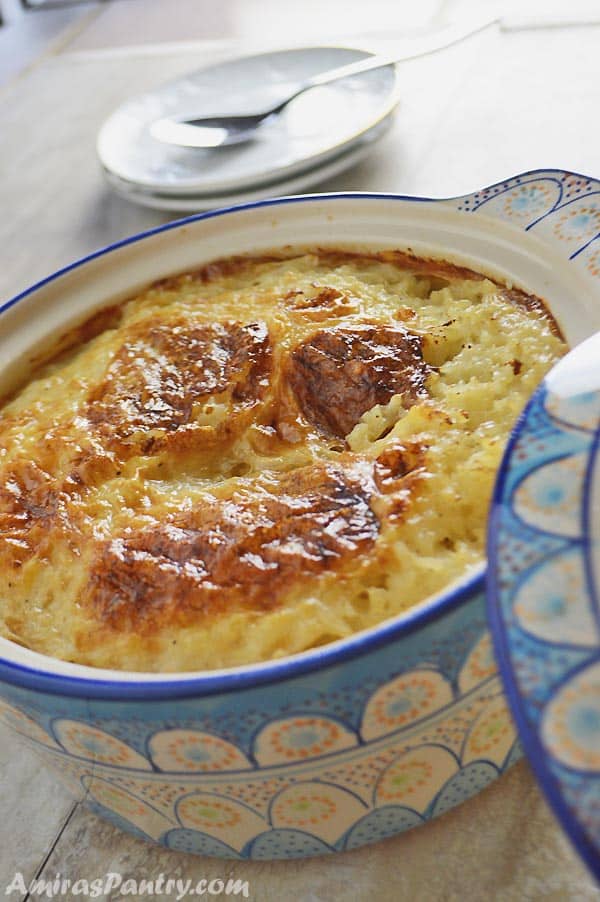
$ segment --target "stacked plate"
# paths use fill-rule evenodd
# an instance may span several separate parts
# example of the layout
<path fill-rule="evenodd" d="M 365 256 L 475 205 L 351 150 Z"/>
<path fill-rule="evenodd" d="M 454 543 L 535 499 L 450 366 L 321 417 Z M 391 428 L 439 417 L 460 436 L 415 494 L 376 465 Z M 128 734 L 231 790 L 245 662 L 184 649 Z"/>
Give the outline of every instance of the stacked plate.
<path fill-rule="evenodd" d="M 107 181 L 120 195 L 145 206 L 178 211 L 196 211 L 234 203 L 297 192 L 338 174 L 361 159 L 388 128 L 398 100 L 396 69 L 390 66 L 307 91 L 290 103 L 280 115 L 260 127 L 254 139 L 248 143 L 206 150 L 173 146 L 155 139 L 149 130 L 155 121 L 164 117 L 187 118 L 245 113 L 267 108 L 292 93 L 293 87 L 313 75 L 370 56 L 364 50 L 324 47 L 272 52 L 233 60 L 199 70 L 167 83 L 154 91 L 128 100 L 111 115 L 99 132 L 97 150 Z"/>

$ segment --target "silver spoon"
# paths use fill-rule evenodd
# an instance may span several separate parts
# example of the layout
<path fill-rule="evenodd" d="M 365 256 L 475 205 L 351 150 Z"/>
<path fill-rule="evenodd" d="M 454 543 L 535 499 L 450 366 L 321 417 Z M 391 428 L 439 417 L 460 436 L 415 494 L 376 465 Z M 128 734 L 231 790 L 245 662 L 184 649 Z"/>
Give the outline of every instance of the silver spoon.
<path fill-rule="evenodd" d="M 290 102 L 308 90 L 342 79 L 389 66 L 398 62 L 426 55 L 460 41 L 494 23 L 497 19 L 488 17 L 473 19 L 468 23 L 449 26 L 436 33 L 427 35 L 420 39 L 410 38 L 404 52 L 399 48 L 397 52 L 389 56 L 372 56 L 316 75 L 294 86 L 284 99 L 264 110 L 246 114 L 203 117 L 163 118 L 154 121 L 150 127 L 151 136 L 161 142 L 182 147 L 209 149 L 246 142 L 252 139 L 260 127 L 269 121 L 273 121 L 287 106 Z"/>

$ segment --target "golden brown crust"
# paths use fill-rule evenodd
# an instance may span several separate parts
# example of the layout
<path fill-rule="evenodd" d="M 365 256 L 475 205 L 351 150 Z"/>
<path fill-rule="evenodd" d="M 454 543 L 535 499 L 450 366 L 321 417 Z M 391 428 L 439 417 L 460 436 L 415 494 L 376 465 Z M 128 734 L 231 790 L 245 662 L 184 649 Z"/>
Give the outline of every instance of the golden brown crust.
<path fill-rule="evenodd" d="M 212 261 L 191 273 L 192 279 L 205 283 L 211 282 L 224 277 L 236 275 L 246 270 L 249 265 L 277 262 L 287 258 L 283 255 L 279 254 L 265 254 L 250 257 L 239 255 Z"/>
<path fill-rule="evenodd" d="M 400 394 L 406 407 L 427 396 L 425 381 L 431 369 L 423 359 L 420 337 L 399 326 L 358 325 L 351 328 L 338 327 L 320 331 L 296 348 L 290 356 L 288 379 L 301 411 L 307 421 L 327 434 L 342 437 L 348 435 L 364 413 L 375 405 L 387 403 L 393 395 Z"/>
<path fill-rule="evenodd" d="M 378 488 L 381 492 L 388 492 L 397 485 L 397 480 L 402 479 L 409 474 L 424 467 L 425 461 L 426 446 L 421 442 L 412 441 L 406 443 L 394 440 L 377 456 L 375 470 L 375 481 Z"/>
<path fill-rule="evenodd" d="M 374 478 L 378 490 L 384 498 L 376 504 L 377 512 L 383 512 L 388 522 L 398 522 L 405 516 L 418 490 L 420 482 L 427 474 L 426 444 L 417 441 L 403 442 L 394 439 L 378 456 L 375 463 Z"/>
<path fill-rule="evenodd" d="M 274 608 L 299 577 L 305 587 L 308 578 L 339 568 L 374 545 L 380 523 L 369 502 L 379 493 L 375 481 L 374 462 L 357 458 L 342 465 L 324 464 L 302 468 L 224 499 L 208 497 L 190 511 L 173 518 L 171 522 L 123 536 L 103 545 L 94 560 L 89 589 L 83 603 L 91 607 L 95 617 L 113 629 L 153 632 L 166 624 L 182 624 L 227 610 L 245 608 L 259 611 Z"/>
<path fill-rule="evenodd" d="M 542 301 L 537 297 L 519 289 L 513 288 L 511 289 L 503 289 L 501 293 L 502 297 L 511 303 L 526 310 L 533 311 L 548 321 L 553 332 L 559 339 L 565 340 L 562 332 L 556 320 L 552 314 Z"/>
<path fill-rule="evenodd" d="M 396 250 L 376 251 L 359 251 L 321 247 L 313 251 L 318 256 L 319 262 L 329 266 L 336 266 L 368 260 L 390 264 L 402 269 L 420 274 L 452 279 L 459 278 L 481 280 L 488 278 L 477 271 L 442 260 L 415 256 L 411 251 Z M 258 264 L 282 262 L 296 255 L 299 251 L 290 249 L 290 253 L 268 254 L 253 256 L 240 255 L 216 260 L 189 274 L 190 278 L 205 284 L 221 278 L 241 274 L 251 266 Z M 156 281 L 153 286 L 162 289 L 175 287 L 182 276 L 173 276 Z"/>
<path fill-rule="evenodd" d="M 359 260 L 369 259 L 375 262 L 388 263 L 402 270 L 409 271 L 421 275 L 452 279 L 465 279 L 484 280 L 486 276 L 469 268 L 434 258 L 417 257 L 409 251 L 391 250 L 376 252 L 360 252 L 332 250 L 325 248 L 319 250 L 319 260 L 330 265 L 342 265 L 347 262 L 355 262 Z"/>
<path fill-rule="evenodd" d="M 122 318 L 122 305 L 116 304 L 101 309 L 52 340 L 51 344 L 45 345 L 41 351 L 32 355 L 28 360 L 29 370 L 28 377 L 32 376 L 44 366 L 50 363 L 57 364 L 76 348 L 84 344 L 109 329 L 117 328 Z M 21 389 L 22 385 L 16 385 L 8 392 L 0 396 L 0 408 L 15 397 Z M 0 420 L 3 414 L 0 409 Z"/>
<path fill-rule="evenodd" d="M 278 262 L 287 258 L 282 254 L 266 254 L 251 256 L 239 255 L 211 261 L 200 268 L 185 274 L 185 278 L 205 284 L 226 277 L 236 275 L 245 271 L 249 266 L 264 263 Z M 182 278 L 181 273 L 157 280 L 152 284 L 152 288 L 160 290 L 170 290 L 179 286 Z"/>
<path fill-rule="evenodd" d="M 197 271 L 163 280 L 138 297 L 95 315 L 60 343 L 84 346 L 53 364 L 0 418 L 0 575 L 11 590 L 3 623 L 25 643 L 42 650 L 51 623 L 50 652 L 99 665 L 181 669 L 195 666 L 197 644 L 222 645 L 224 667 L 233 647 L 260 635 L 254 660 L 288 652 L 282 633 L 294 634 L 295 651 L 357 629 L 419 600 L 418 591 L 438 591 L 444 571 L 427 575 L 420 562 L 441 548 L 471 560 L 459 537 L 474 541 L 471 508 L 452 493 L 450 441 L 462 448 L 460 435 L 475 433 L 480 412 L 501 390 L 480 391 L 468 374 L 486 369 L 489 361 L 478 350 L 471 307 L 491 326 L 496 373 L 510 396 L 513 377 L 533 374 L 532 354 L 514 343 L 505 351 L 502 331 L 520 318 L 502 300 L 552 319 L 539 300 L 516 289 L 496 288 L 477 272 L 436 260 L 421 260 L 400 250 L 365 254 L 317 249 L 288 265 L 286 254 L 218 260 Z M 459 541 L 440 532 L 438 498 L 456 498 Z M 488 446 L 469 472 L 484 485 L 494 457 Z M 548 327 L 530 315 L 527 329 L 549 335 Z M 58 635 L 62 619 L 68 620 L 64 644 Z"/>
<path fill-rule="evenodd" d="M 357 310 L 357 299 L 353 298 L 337 289 L 332 287 L 313 284 L 314 291 L 308 291 L 294 290 L 289 292 L 284 296 L 283 301 L 287 308 L 310 320 L 315 321 L 323 320 L 335 316 L 344 316 Z"/>
<path fill-rule="evenodd" d="M 19 460 L 3 476 L 3 483 L 0 487 L 0 562 L 12 568 L 18 568 L 35 553 L 41 553 L 48 543 L 51 532 L 69 524 L 66 509 L 67 496 L 60 489 L 52 475 L 33 462 Z"/>
<path fill-rule="evenodd" d="M 338 266 L 359 261 L 370 260 L 374 262 L 388 263 L 402 270 L 406 270 L 420 275 L 449 280 L 461 279 L 481 281 L 490 277 L 476 270 L 436 258 L 415 256 L 411 251 L 395 249 L 376 252 L 356 251 L 342 249 L 318 248 L 317 253 L 320 263 L 332 266 Z M 279 262 L 288 258 L 284 254 L 254 257 L 240 256 L 213 261 L 195 272 L 192 277 L 204 283 L 226 276 L 240 273 L 255 263 Z M 504 296 L 512 302 L 529 310 L 534 310 L 549 321 L 555 335 L 564 340 L 561 330 L 552 314 L 541 299 L 518 288 L 503 289 Z M 171 277 L 155 284 L 161 287 L 174 286 L 180 277 Z"/>
<path fill-rule="evenodd" d="M 148 320 L 136 325 L 114 357 L 101 384 L 92 391 L 88 399 L 87 420 L 105 435 L 109 443 L 147 453 L 165 447 L 205 446 L 233 432 L 235 418 L 243 409 L 255 406 L 264 394 L 269 381 L 270 361 L 270 344 L 267 326 L 263 323 L 240 324 L 235 322 L 209 323 L 181 318 L 162 321 Z M 230 410 L 226 422 L 215 425 L 200 422 L 198 414 L 202 407 L 223 394 L 227 395 Z"/>
<path fill-rule="evenodd" d="M 118 470 L 118 460 L 97 441 L 89 440 L 86 444 L 83 436 L 67 436 L 64 429 L 59 426 L 48 431 L 39 447 L 36 461 L 20 459 L 13 461 L 2 473 L 0 488 L 0 562 L 13 568 L 19 567 L 33 556 L 44 557 L 51 549 L 58 535 L 66 537 L 70 544 L 76 542 L 82 515 L 76 506 L 93 487 L 113 477 Z M 63 467 L 62 477 L 56 475 Z"/>
<path fill-rule="evenodd" d="M 70 347 L 82 344 L 87 342 L 109 329 L 113 329 L 117 327 L 121 321 L 123 311 L 121 305 L 114 305 L 99 310 L 76 327 L 65 333 L 61 340 Z"/>

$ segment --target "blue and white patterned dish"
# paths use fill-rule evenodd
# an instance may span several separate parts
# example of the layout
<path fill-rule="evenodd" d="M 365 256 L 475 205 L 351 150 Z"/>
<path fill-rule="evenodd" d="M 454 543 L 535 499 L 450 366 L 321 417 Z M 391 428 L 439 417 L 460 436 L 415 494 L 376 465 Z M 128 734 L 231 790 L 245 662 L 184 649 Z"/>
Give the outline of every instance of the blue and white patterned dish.
<path fill-rule="evenodd" d="M 483 564 L 459 583 L 398 618 L 345 640 L 289 659 L 209 674 L 141 674 L 98 670 L 49 659 L 0 638 L 0 718 L 61 775 L 66 785 L 95 811 L 134 834 L 171 848 L 237 858 L 290 858 L 350 849 L 423 823 L 468 798 L 507 769 L 520 754 L 487 631 Z M 135 237 L 82 260 L 0 306 L 0 390 L 7 390 L 32 348 L 107 304 L 129 295 L 158 277 L 196 267 L 211 259 L 292 244 L 339 244 L 411 248 L 416 254 L 442 256 L 525 287 L 546 300 L 573 345 L 600 329 L 600 242 L 594 243 L 600 211 L 600 183 L 566 172 L 541 171 L 524 174 L 466 197 L 438 201 L 373 194 L 321 195 L 274 200 L 193 217 Z"/>
<path fill-rule="evenodd" d="M 499 475 L 489 529 L 489 611 L 500 668 L 525 749 L 553 807 L 585 860 L 600 878 L 600 332 L 575 349 L 554 368 L 530 402 L 513 435 Z"/>

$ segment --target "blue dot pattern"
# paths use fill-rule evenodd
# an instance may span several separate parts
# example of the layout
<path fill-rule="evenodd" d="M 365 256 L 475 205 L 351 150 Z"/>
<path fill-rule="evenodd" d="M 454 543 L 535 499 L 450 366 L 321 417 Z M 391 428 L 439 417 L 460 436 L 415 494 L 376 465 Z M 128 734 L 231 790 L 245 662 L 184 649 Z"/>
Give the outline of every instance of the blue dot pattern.
<path fill-rule="evenodd" d="M 490 763 L 477 761 L 467 765 L 451 778 L 441 790 L 432 808 L 432 816 L 439 816 L 458 804 L 474 795 L 495 779 L 498 775 L 498 769 Z"/>
<path fill-rule="evenodd" d="M 236 859 L 240 857 L 238 853 L 228 845 L 216 838 L 197 830 L 185 828 L 176 828 L 167 832 L 161 839 L 161 843 L 172 850 L 227 859 Z"/>
<path fill-rule="evenodd" d="M 316 837 L 298 830 L 286 829 L 274 829 L 257 836 L 250 845 L 248 857 L 259 860 L 302 858 L 330 854 L 334 849 Z"/>
<path fill-rule="evenodd" d="M 348 850 L 380 840 L 420 825 L 424 822 L 422 817 L 412 809 L 401 806 L 390 805 L 375 810 L 364 816 L 349 832 L 344 843 L 344 848 Z"/>

